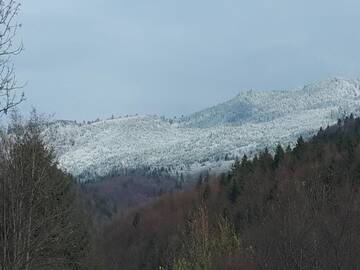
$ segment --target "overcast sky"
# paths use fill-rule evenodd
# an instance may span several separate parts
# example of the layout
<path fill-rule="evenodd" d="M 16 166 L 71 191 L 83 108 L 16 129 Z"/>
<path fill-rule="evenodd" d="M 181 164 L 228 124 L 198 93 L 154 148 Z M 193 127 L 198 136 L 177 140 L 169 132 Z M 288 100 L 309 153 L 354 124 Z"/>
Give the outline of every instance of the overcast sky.
<path fill-rule="evenodd" d="M 25 92 L 28 101 L 21 107 L 25 112 L 32 106 L 45 113 L 55 113 L 56 118 L 84 120 L 137 113 L 143 114 L 178 115 L 187 114 L 228 99 L 245 89 L 285 89 L 336 76 L 345 77 L 358 77 L 360 73 L 360 0 L 303 0 L 299 1 L 279 0 L 151 0 L 68 0 L 54 1 L 32 0 L 24 2 L 19 19 L 23 25 L 20 34 L 26 49 L 16 60 L 18 79 L 28 82 Z"/>

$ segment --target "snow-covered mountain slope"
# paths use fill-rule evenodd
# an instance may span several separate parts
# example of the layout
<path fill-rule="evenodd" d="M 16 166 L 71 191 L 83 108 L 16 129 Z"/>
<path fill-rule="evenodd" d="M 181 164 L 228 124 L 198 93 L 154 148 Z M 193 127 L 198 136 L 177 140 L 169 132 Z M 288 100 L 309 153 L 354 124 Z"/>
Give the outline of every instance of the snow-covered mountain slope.
<path fill-rule="evenodd" d="M 327 109 L 334 108 L 336 113 L 339 111 L 348 111 L 357 106 L 360 99 L 360 80 L 353 80 L 334 79 L 317 83 L 293 90 L 287 91 L 249 91 L 243 92 L 233 99 L 217 106 L 195 113 L 186 118 L 183 125 L 193 127 L 210 127 L 224 124 L 236 125 L 248 122 L 256 123 L 270 121 L 291 114 L 301 113 L 305 111 L 316 109 Z"/>
<path fill-rule="evenodd" d="M 273 146 L 278 143 L 286 144 L 293 143 L 299 135 L 310 136 L 320 128 L 334 123 L 343 115 L 353 113 L 359 116 L 360 108 L 360 80 L 334 79 L 305 86 L 304 88 L 287 91 L 253 91 L 243 92 L 232 100 L 184 118 L 180 122 L 167 121 L 160 117 L 148 116 L 137 116 L 101 121 L 90 124 L 78 124 L 71 122 L 58 121 L 50 125 L 44 134 L 46 139 L 54 146 L 59 158 L 60 165 L 75 176 L 82 178 L 91 178 L 128 169 L 151 167 L 168 167 L 189 172 L 194 172 L 207 168 L 220 169 L 229 165 L 231 160 L 246 153 L 250 155 L 267 146 Z"/>

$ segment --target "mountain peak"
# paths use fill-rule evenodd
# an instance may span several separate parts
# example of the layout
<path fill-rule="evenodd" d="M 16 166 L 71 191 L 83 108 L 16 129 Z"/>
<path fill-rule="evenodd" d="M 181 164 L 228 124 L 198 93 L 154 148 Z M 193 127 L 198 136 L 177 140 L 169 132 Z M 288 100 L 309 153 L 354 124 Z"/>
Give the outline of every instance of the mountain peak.
<path fill-rule="evenodd" d="M 303 88 L 303 90 L 307 92 L 320 93 L 324 93 L 337 95 L 341 95 L 345 97 L 347 96 L 351 98 L 360 96 L 360 82 L 358 79 L 352 80 L 347 79 L 343 78 L 336 77 L 331 79 L 323 81 L 308 85 Z"/>

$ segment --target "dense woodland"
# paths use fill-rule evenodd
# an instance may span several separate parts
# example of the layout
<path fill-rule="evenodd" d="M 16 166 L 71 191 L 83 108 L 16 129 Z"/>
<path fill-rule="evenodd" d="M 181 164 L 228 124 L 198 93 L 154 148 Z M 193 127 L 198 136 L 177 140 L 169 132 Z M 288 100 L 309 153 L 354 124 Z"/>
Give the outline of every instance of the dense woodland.
<path fill-rule="evenodd" d="M 175 270 L 194 269 L 359 269 L 360 259 L 358 255 L 360 251 L 360 198 L 359 194 L 360 180 L 360 119 L 355 119 L 351 116 L 335 125 L 319 131 L 317 135 L 307 142 L 299 137 L 295 149 L 285 148 L 279 145 L 273 157 L 266 149 L 252 160 L 248 160 L 246 156 L 235 163 L 231 172 L 220 177 L 201 177 L 193 190 L 165 196 L 152 204 L 137 210 L 124 217 L 114 218 L 112 222 L 99 230 L 97 246 L 99 259 L 102 258 L 104 269 L 171 269 Z"/>
<path fill-rule="evenodd" d="M 250 160 L 246 156 L 235 162 L 231 171 L 220 176 L 201 175 L 196 183 L 183 189 L 165 179 L 156 181 L 163 189 L 146 184 L 146 179 L 137 179 L 136 175 L 119 178 L 104 179 L 97 183 L 79 184 L 70 176 L 58 169 L 54 153 L 42 140 L 39 119 L 35 115 L 27 124 L 14 120 L 8 132 L 2 134 L 0 145 L 0 270 L 27 269 L 97 269 L 116 270 L 155 269 L 159 270 L 270 269 L 359 269 L 360 261 L 360 195 L 360 119 L 352 116 L 339 121 L 337 125 L 322 129 L 308 141 L 299 138 L 294 148 L 277 146 L 274 156 L 266 149 Z M 132 192 L 140 195 L 139 202 L 130 200 Z"/>

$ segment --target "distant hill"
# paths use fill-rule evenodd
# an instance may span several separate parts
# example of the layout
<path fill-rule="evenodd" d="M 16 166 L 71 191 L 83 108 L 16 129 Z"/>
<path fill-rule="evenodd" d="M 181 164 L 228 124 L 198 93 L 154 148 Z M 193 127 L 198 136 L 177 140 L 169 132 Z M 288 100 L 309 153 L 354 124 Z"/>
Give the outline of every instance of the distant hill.
<path fill-rule="evenodd" d="M 360 215 L 360 118 L 354 118 L 350 116 L 334 125 L 324 129 L 320 129 L 317 135 L 308 140 L 298 139 L 295 147 L 291 150 L 277 146 L 275 156 L 270 155 L 265 149 L 251 161 L 245 157 L 235 163 L 229 173 L 216 177 L 200 177 L 195 188 L 164 197 L 155 202 L 129 212 L 112 220 L 110 225 L 101 232 L 97 259 L 102 257 L 108 270 L 123 269 L 143 270 L 158 269 L 183 269 L 230 270 L 249 269 L 253 270 L 304 269 L 310 270 L 345 269 L 359 269 L 360 235 L 359 231 Z"/>
<path fill-rule="evenodd" d="M 185 126 L 206 128 L 221 125 L 238 125 L 246 123 L 258 123 L 270 121 L 283 117 L 295 114 L 302 114 L 312 110 L 325 109 L 334 115 L 343 112 L 351 111 L 358 107 L 360 96 L 360 80 L 347 80 L 334 78 L 334 79 L 320 82 L 296 89 L 292 90 L 274 91 L 256 91 L 252 90 L 243 92 L 229 101 L 193 114 L 186 118 L 183 124 Z"/>
<path fill-rule="evenodd" d="M 86 124 L 79 124 L 69 121 L 56 121 L 49 126 L 44 133 L 48 142 L 54 146 L 59 158 L 60 165 L 75 176 L 84 179 L 91 179 L 101 176 L 125 172 L 129 169 L 140 169 L 165 168 L 171 174 L 194 174 L 204 170 L 221 171 L 227 170 L 235 158 L 245 154 L 252 155 L 267 146 L 272 146 L 278 143 L 284 144 L 291 144 L 301 135 L 307 137 L 312 135 L 321 127 L 333 124 L 340 118 L 351 113 L 360 115 L 360 80 L 331 79 L 326 81 L 316 83 L 297 89 L 285 91 L 245 91 L 229 101 L 182 118 L 178 120 L 174 119 L 170 120 L 155 116 L 136 116 L 119 118 L 94 122 Z"/>

